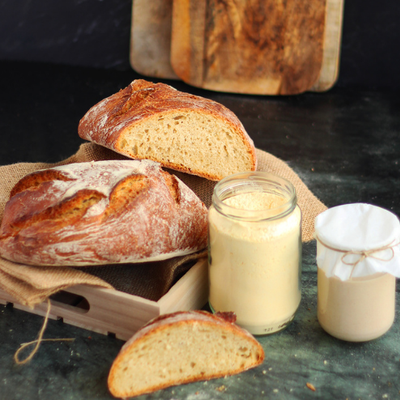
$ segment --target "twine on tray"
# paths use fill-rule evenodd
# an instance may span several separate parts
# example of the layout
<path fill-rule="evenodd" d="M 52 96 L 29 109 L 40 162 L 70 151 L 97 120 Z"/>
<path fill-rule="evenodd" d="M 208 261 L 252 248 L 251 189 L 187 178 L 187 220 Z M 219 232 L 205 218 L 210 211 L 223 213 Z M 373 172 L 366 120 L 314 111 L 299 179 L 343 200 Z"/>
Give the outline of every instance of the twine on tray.
<path fill-rule="evenodd" d="M 74 338 L 63 338 L 47 339 L 43 339 L 43 335 L 45 331 L 49 317 L 51 307 L 51 303 L 49 299 L 47 299 L 47 306 L 48 304 L 46 315 L 42 327 L 40 331 L 37 339 L 33 341 L 21 344 L 19 348 L 14 355 L 14 360 L 16 364 L 20 365 L 25 364 L 32 359 L 34 355 L 35 355 L 39 348 L 41 343 L 45 341 L 74 341 Z M 29 355 L 25 359 L 21 360 L 19 358 L 19 354 L 22 350 L 31 345 L 35 345 L 35 346 Z"/>
<path fill-rule="evenodd" d="M 344 250 L 332 247 L 321 241 L 317 235 L 316 240 L 320 242 L 323 246 L 331 250 L 339 252 L 344 253 L 341 258 L 341 262 L 346 265 L 352 266 L 351 272 L 349 278 L 351 278 L 355 268 L 358 264 L 364 260 L 369 257 L 380 261 L 387 262 L 391 261 L 395 255 L 394 251 L 394 247 L 398 246 L 400 243 L 395 243 L 395 239 L 387 245 L 379 247 L 374 249 L 357 251 L 358 250 Z M 374 254 L 386 250 L 390 250 L 391 254 L 390 258 L 386 258 L 378 257 Z M 359 257 L 355 262 L 349 262 L 344 259 L 351 255 L 358 255 Z M 333 270 L 334 273 L 336 265 Z"/>

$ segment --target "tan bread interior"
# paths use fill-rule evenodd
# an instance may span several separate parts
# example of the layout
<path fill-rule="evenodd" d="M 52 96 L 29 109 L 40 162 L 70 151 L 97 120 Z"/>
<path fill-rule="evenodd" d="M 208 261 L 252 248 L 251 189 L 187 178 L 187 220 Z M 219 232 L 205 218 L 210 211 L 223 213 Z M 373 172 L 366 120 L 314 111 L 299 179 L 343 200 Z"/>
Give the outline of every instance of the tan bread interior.
<path fill-rule="evenodd" d="M 252 343 L 245 338 L 224 330 L 195 325 L 187 324 L 183 326 L 169 326 L 165 331 L 158 334 L 148 335 L 134 344 L 123 357 L 123 361 L 119 364 L 114 376 L 114 384 L 121 394 L 132 395 L 139 392 L 144 393 L 153 388 L 160 388 L 176 384 L 214 376 L 222 376 L 254 366 L 261 356 Z"/>
<path fill-rule="evenodd" d="M 250 170 L 252 166 L 251 155 L 241 136 L 225 122 L 211 115 L 193 112 L 189 114 L 182 111 L 163 114 L 146 120 L 125 130 L 119 142 L 120 149 L 134 158 L 149 158 L 160 162 L 177 166 L 183 166 L 194 172 L 206 170 L 209 174 L 221 177 L 237 172 Z"/>

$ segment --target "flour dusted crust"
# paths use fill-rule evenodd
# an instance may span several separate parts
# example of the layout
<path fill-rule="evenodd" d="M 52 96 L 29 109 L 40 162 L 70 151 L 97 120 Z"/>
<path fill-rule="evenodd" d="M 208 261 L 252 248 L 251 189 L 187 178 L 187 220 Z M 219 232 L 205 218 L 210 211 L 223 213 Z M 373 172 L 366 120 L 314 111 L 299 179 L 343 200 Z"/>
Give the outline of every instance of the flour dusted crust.
<path fill-rule="evenodd" d="M 206 247 L 207 239 L 207 209 L 195 194 L 176 177 L 162 170 L 159 164 L 146 160 L 103 161 L 71 164 L 33 173 L 20 180 L 12 190 L 10 199 L 6 205 L 0 231 L 0 253 L 3 258 L 24 264 L 61 266 L 66 265 L 78 266 L 155 261 L 196 252 Z"/>
<path fill-rule="evenodd" d="M 259 365 L 263 362 L 265 354 L 262 347 L 251 334 L 234 323 L 235 318 L 231 319 L 231 313 L 221 313 L 221 317 L 204 311 L 185 311 L 163 315 L 150 322 L 140 330 L 129 340 L 123 346 L 111 367 L 108 379 L 108 386 L 111 393 L 116 397 L 126 398 L 136 396 L 172 386 L 196 381 L 212 379 L 239 373 Z M 224 314 L 229 314 L 226 319 Z"/>
<path fill-rule="evenodd" d="M 80 121 L 78 129 L 79 136 L 134 159 L 149 159 L 159 162 L 165 167 L 200 176 L 212 180 L 219 180 L 228 175 L 243 171 L 252 171 L 256 169 L 256 154 L 254 144 L 236 115 L 223 105 L 211 100 L 179 91 L 168 85 L 161 83 L 156 84 L 142 80 L 135 80 L 128 87 L 101 101 L 90 109 Z"/>

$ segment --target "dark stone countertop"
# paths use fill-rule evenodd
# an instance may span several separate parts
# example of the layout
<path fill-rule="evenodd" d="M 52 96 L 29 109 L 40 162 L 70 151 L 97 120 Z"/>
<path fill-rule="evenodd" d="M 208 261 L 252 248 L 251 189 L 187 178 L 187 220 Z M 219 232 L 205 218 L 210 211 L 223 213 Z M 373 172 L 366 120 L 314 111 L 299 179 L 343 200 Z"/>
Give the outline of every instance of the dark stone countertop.
<path fill-rule="evenodd" d="M 169 82 L 176 88 L 211 98 L 225 105 L 237 114 L 258 147 L 284 160 L 297 172 L 313 193 L 329 207 L 344 203 L 365 202 L 386 208 L 400 216 L 400 113 L 397 93 L 332 88 L 328 93 L 310 93 L 289 97 L 249 96 L 210 92 L 196 89 L 179 82 Z M 315 242 L 304 244 L 303 251 L 302 302 L 294 321 L 287 329 L 277 334 L 258 338 L 265 350 L 266 360 L 257 368 L 232 377 L 170 388 L 138 398 L 143 399 L 247 399 L 394 399 L 400 397 L 400 352 L 399 295 L 397 299 L 396 321 L 390 331 L 379 339 L 365 343 L 349 343 L 338 340 L 325 333 L 319 325 L 316 316 L 316 279 Z M 114 71 L 30 63 L 0 62 L 0 164 L 41 161 L 57 162 L 76 152 L 82 140 L 77 135 L 78 121 L 93 104 L 124 87 L 137 76 L 133 71 Z M 106 383 L 108 371 L 123 342 L 112 337 L 98 334 L 53 320 L 49 320 L 44 338 L 74 337 L 74 342 L 45 342 L 28 365 L 16 366 L 12 358 L 20 344 L 34 340 L 42 325 L 44 318 L 0 304 L 0 400 L 25 399 L 111 399 Z M 314 392 L 305 386 L 308 382 L 316 387 Z"/>

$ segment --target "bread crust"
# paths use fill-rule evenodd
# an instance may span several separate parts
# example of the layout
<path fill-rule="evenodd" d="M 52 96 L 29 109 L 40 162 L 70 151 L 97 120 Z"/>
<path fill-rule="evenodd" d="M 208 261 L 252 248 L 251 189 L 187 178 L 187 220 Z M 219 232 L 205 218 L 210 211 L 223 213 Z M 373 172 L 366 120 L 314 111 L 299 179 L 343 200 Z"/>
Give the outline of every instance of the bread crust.
<path fill-rule="evenodd" d="M 243 146 L 242 150 L 249 159 L 246 170 L 255 170 L 257 165 L 256 154 L 254 144 L 240 121 L 234 113 L 220 103 L 201 97 L 179 91 L 168 85 L 161 83 L 153 83 L 141 79 L 133 81 L 130 85 L 111 96 L 102 100 L 91 108 L 80 121 L 78 128 L 78 133 L 81 138 L 91 141 L 134 159 L 150 159 L 161 163 L 164 167 L 204 177 L 211 180 L 219 180 L 225 177 L 211 172 L 205 167 L 201 169 L 193 169 L 188 164 L 178 163 L 155 156 L 143 157 L 122 146 L 121 142 L 127 130 L 135 128 L 147 120 L 178 112 L 190 114 L 195 113 L 206 115 L 219 120 L 239 137 Z M 185 151 L 181 148 L 175 148 L 175 152 Z"/>
<path fill-rule="evenodd" d="M 18 182 L 12 190 L 10 199 L 6 205 L 0 232 L 0 253 L 3 258 L 26 264 L 60 266 L 67 265 L 80 266 L 154 261 L 192 253 L 205 248 L 207 243 L 207 209 L 197 196 L 176 177 L 162 170 L 159 164 L 145 160 L 112 160 L 71 164 L 29 174 Z"/>
<path fill-rule="evenodd" d="M 260 344 L 250 333 L 236 325 L 229 314 L 226 320 L 223 315 L 215 315 L 205 311 L 181 311 L 173 313 L 162 315 L 149 322 L 126 342 L 121 349 L 110 370 L 108 381 L 108 386 L 111 393 L 116 397 L 130 397 L 152 392 L 175 385 L 188 383 L 203 380 L 208 380 L 236 374 L 259 365 L 264 361 L 265 356 L 263 348 Z M 168 341 L 167 335 L 171 327 L 183 326 L 184 325 L 192 326 L 197 330 L 203 328 L 207 328 L 225 333 L 230 332 L 237 338 L 245 339 L 249 346 L 255 354 L 255 359 L 244 367 L 239 364 L 230 366 L 229 368 L 212 373 L 206 371 L 202 374 L 196 376 L 184 377 L 182 379 L 166 380 L 162 383 L 151 385 L 144 391 L 129 392 L 121 390 L 118 384 L 118 374 L 123 367 L 121 363 L 125 363 L 134 349 L 146 344 L 148 338 L 156 335 L 159 341 Z M 207 338 L 204 337 L 205 346 L 207 346 Z M 214 359 L 209 359 L 210 363 L 214 362 Z M 151 376 L 152 372 L 150 368 L 148 372 Z M 180 362 L 177 357 L 176 363 Z M 198 349 L 199 353 L 203 350 Z"/>

